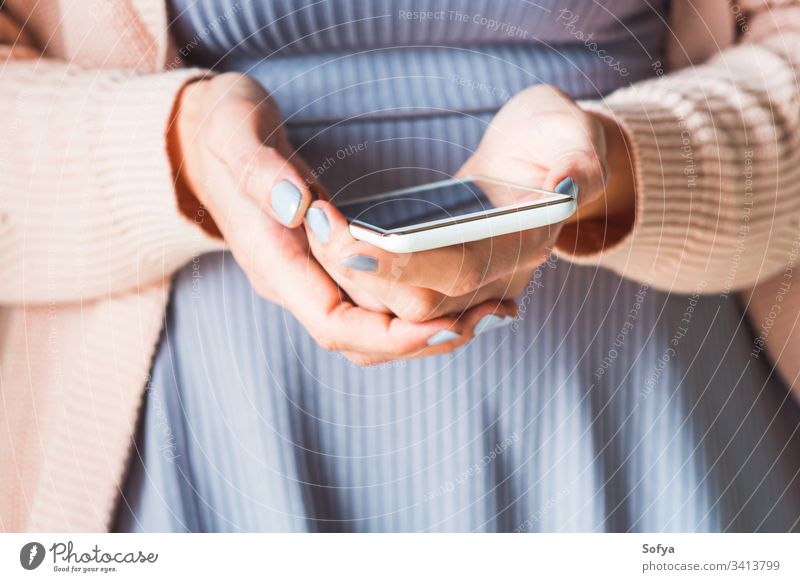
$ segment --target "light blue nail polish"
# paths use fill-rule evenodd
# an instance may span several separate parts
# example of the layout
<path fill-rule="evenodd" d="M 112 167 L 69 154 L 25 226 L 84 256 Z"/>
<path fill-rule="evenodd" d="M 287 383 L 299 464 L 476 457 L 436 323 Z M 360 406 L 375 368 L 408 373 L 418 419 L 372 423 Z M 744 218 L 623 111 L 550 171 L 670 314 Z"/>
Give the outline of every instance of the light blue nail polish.
<path fill-rule="evenodd" d="M 294 219 L 299 208 L 302 197 L 301 193 L 295 185 L 288 181 L 284 180 L 275 185 L 271 192 L 271 206 L 282 223 L 289 225 Z"/>
<path fill-rule="evenodd" d="M 434 346 L 443 344 L 456 339 L 460 337 L 460 334 L 452 331 L 443 329 L 437 332 L 426 341 L 429 346 Z"/>
<path fill-rule="evenodd" d="M 476 336 L 494 329 L 510 324 L 513 320 L 513 318 L 509 316 L 503 317 L 493 314 L 488 314 L 481 319 L 476 325 L 473 332 Z"/>
<path fill-rule="evenodd" d="M 564 179 L 556 186 L 555 191 L 556 193 L 568 195 L 574 198 L 578 197 L 579 190 L 578 186 L 572 178 L 568 177 Z"/>
<path fill-rule="evenodd" d="M 373 257 L 364 255 L 355 255 L 342 260 L 340 264 L 344 267 L 363 272 L 371 272 L 376 270 L 378 265 L 377 259 Z"/>
<path fill-rule="evenodd" d="M 306 219 L 310 228 L 319 241 L 323 243 L 327 243 L 330 237 L 330 225 L 324 211 L 316 207 L 311 207 L 306 214 Z"/>

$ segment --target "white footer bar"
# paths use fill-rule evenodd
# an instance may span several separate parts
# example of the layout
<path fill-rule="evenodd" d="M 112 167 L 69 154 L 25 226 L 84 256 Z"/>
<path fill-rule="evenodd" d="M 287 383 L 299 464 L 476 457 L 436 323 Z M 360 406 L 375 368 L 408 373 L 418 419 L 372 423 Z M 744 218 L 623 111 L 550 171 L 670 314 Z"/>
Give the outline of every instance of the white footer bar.
<path fill-rule="evenodd" d="M 496 580 L 651 580 L 800 581 L 800 534 L 286 534 L 0 534 L 0 580 L 157 580 L 216 579 L 234 582 L 247 580 L 402 581 L 433 579 L 488 582 Z"/>

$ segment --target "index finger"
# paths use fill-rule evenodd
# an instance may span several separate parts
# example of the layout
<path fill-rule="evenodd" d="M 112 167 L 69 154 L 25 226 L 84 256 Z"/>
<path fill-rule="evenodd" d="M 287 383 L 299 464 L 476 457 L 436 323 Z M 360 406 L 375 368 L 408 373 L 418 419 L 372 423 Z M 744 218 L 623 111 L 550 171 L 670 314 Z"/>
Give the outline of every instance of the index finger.
<path fill-rule="evenodd" d="M 430 289 L 450 297 L 457 297 L 467 295 L 516 271 L 534 267 L 546 259 L 558 230 L 551 226 L 422 252 L 402 254 L 391 253 L 359 240 L 340 248 L 339 268 L 350 278 L 376 277 L 387 281 Z M 368 272 L 363 266 L 370 267 Z"/>

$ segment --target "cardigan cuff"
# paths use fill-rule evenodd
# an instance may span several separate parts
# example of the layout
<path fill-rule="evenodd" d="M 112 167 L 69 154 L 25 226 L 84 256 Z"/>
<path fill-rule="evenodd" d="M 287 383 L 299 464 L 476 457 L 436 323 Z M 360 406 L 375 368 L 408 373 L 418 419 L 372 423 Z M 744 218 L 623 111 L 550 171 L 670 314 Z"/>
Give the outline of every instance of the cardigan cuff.
<path fill-rule="evenodd" d="M 143 276 L 139 284 L 149 283 L 155 271 L 167 276 L 194 256 L 224 248 L 223 242 L 202 228 L 203 222 L 211 219 L 206 210 L 200 206 L 190 218 L 181 211 L 176 193 L 176 179 L 167 148 L 167 134 L 173 121 L 176 100 L 185 84 L 206 75 L 206 71 L 193 69 L 179 69 L 172 71 L 142 76 L 130 75 L 114 79 L 111 87 L 96 87 L 96 99 L 100 102 L 97 110 L 104 114 L 93 118 L 89 131 L 94 133 L 88 143 L 97 144 L 93 153 L 96 178 L 105 186 L 107 209 L 110 214 L 106 219 L 117 248 L 135 249 L 138 272 Z"/>
<path fill-rule="evenodd" d="M 743 143 L 732 144 L 737 151 L 729 152 L 741 160 L 742 175 L 738 178 L 720 175 L 720 149 L 713 138 L 715 131 L 712 117 L 701 111 L 692 111 L 684 96 L 660 87 L 666 81 L 656 81 L 616 91 L 605 102 L 582 102 L 580 106 L 596 114 L 611 117 L 621 128 L 631 149 L 635 187 L 635 218 L 632 228 L 623 236 L 609 236 L 609 225 L 603 221 L 578 221 L 575 236 L 559 238 L 555 246 L 556 254 L 574 263 L 606 267 L 623 276 L 650 284 L 662 290 L 688 293 L 721 291 L 726 292 L 741 282 L 735 271 L 742 248 L 750 237 L 757 239 L 770 228 L 769 220 L 756 220 L 749 212 L 752 196 L 743 195 L 748 161 L 751 168 L 753 153 Z"/>

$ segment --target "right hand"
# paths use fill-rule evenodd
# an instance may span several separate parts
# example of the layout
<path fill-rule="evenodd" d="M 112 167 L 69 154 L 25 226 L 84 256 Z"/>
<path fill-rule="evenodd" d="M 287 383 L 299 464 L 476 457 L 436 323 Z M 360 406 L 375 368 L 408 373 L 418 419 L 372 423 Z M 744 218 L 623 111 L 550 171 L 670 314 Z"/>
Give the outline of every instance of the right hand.
<path fill-rule="evenodd" d="M 357 365 L 371 365 L 393 360 L 420 357 L 451 352 L 471 339 L 473 328 L 482 317 L 494 311 L 496 306 L 488 303 L 474 307 L 459 317 L 445 316 L 425 322 L 414 323 L 361 307 L 349 299 L 310 253 L 307 237 L 300 225 L 313 198 L 312 190 L 321 198 L 325 193 L 316 183 L 310 170 L 289 145 L 278 108 L 263 87 L 248 77 L 232 72 L 189 84 L 182 92 L 170 137 L 170 149 L 178 171 L 178 178 L 211 215 L 215 224 L 205 224 L 207 230 L 219 230 L 259 296 L 289 309 L 322 347 L 340 352 Z M 442 338 L 444 329 L 460 335 L 443 343 L 429 346 L 428 341 L 435 336 Z"/>

